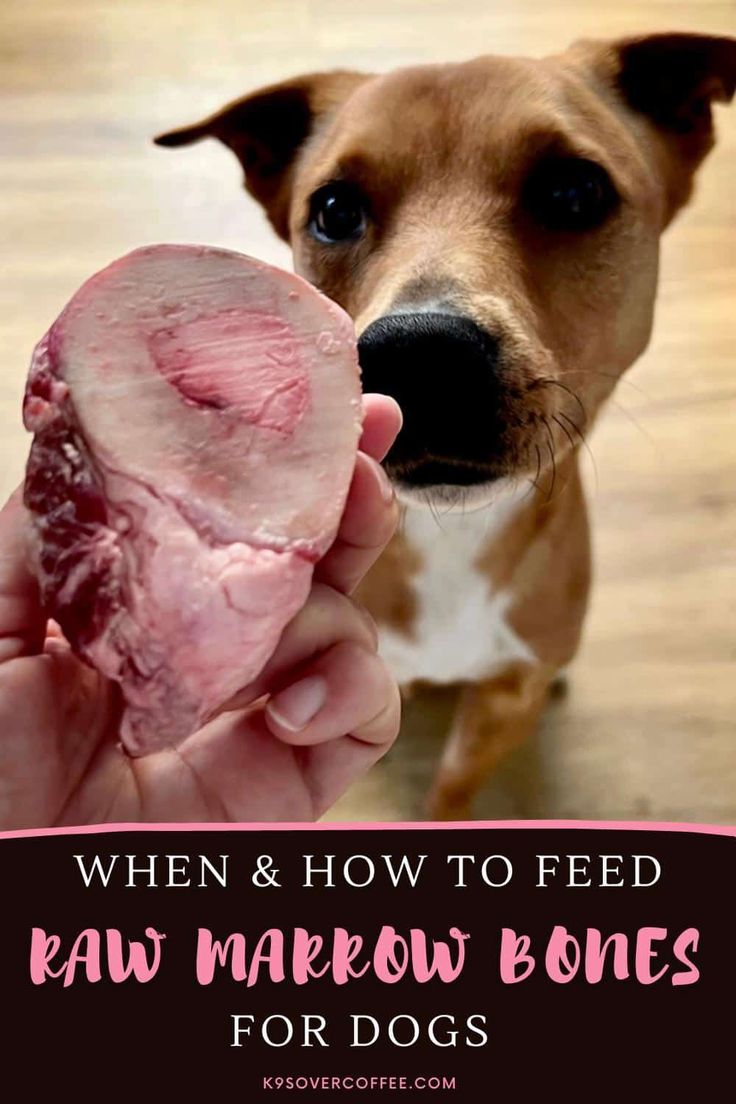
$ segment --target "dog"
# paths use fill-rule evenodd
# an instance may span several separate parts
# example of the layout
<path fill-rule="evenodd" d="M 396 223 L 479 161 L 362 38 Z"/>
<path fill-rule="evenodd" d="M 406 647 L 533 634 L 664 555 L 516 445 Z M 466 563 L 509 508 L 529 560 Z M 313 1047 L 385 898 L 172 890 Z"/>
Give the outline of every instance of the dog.
<path fill-rule="evenodd" d="M 358 592 L 379 627 L 381 649 L 402 685 L 461 683 L 458 707 L 428 805 L 431 817 L 461 820 L 469 815 L 474 795 L 497 762 L 534 730 L 554 681 L 577 652 L 591 577 L 588 523 L 578 464 L 579 447 L 620 376 L 644 351 L 652 328 L 660 235 L 691 196 L 696 171 L 714 143 L 711 104 L 732 99 L 736 85 L 736 39 L 688 34 L 659 34 L 616 41 L 575 43 L 567 52 L 538 60 L 485 56 L 460 64 L 426 65 L 375 75 L 349 71 L 314 73 L 270 86 L 229 104 L 203 121 L 159 136 L 156 143 L 173 148 L 214 136 L 232 150 L 244 168 L 246 189 L 263 207 L 274 229 L 293 248 L 296 269 L 354 318 L 365 390 L 392 394 L 403 409 L 404 425 L 384 464 L 403 505 L 399 531 Z"/>

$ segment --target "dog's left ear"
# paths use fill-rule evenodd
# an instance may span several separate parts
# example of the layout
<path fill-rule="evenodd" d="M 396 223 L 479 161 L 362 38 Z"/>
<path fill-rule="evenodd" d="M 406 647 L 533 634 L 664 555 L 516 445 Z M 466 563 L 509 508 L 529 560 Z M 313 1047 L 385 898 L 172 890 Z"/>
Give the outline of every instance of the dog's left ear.
<path fill-rule="evenodd" d="M 592 61 L 595 72 L 627 107 L 645 118 L 654 128 L 658 136 L 664 139 L 666 183 L 670 201 L 670 217 L 687 199 L 691 191 L 694 171 L 714 144 L 712 105 L 715 101 L 730 102 L 736 90 L 736 39 L 684 33 L 670 33 L 623 39 L 609 43 L 580 43 L 578 49 Z"/>
<path fill-rule="evenodd" d="M 730 102 L 736 90 L 736 38 L 681 34 L 663 34 L 625 40 L 617 44 L 618 63 L 617 84 L 631 107 L 647 115 L 659 126 L 689 142 L 693 153 L 698 152 L 698 145 L 712 142 L 713 131 L 711 106 L 714 101 Z"/>
<path fill-rule="evenodd" d="M 159 135 L 154 140 L 159 146 L 176 147 L 193 143 L 207 137 L 217 138 L 233 151 L 244 169 L 246 189 L 261 203 L 277 233 L 288 241 L 289 206 L 294 162 L 299 150 L 317 126 L 335 110 L 368 75 L 352 71 L 336 71 L 309 74 L 266 87 L 233 102 L 196 124 Z"/>

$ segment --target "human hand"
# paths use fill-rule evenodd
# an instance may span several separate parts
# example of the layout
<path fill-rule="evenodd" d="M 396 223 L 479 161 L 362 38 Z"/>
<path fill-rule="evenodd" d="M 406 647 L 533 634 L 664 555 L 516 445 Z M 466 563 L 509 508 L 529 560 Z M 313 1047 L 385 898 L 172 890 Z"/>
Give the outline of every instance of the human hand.
<path fill-rule="evenodd" d="M 179 746 L 138 759 L 127 757 L 118 740 L 122 704 L 119 688 L 78 659 L 40 606 L 36 582 L 27 565 L 26 518 L 19 490 L 0 512 L 0 829 L 112 822 L 297 821 L 317 819 L 365 771 L 383 755 L 397 735 L 401 705 L 396 684 L 376 652 L 377 636 L 368 614 L 349 596 L 392 536 L 398 511 L 388 480 L 377 462 L 386 454 L 401 424 L 398 406 L 385 396 L 367 396 L 361 449 L 337 539 L 316 569 L 310 599 L 285 630 L 273 656 L 259 677 L 226 705 L 218 716 Z"/>

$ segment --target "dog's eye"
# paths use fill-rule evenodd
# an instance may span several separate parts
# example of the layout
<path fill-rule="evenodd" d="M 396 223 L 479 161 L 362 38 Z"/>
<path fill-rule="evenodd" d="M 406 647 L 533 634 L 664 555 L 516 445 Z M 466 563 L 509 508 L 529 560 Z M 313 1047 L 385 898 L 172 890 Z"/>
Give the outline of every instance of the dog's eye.
<path fill-rule="evenodd" d="M 541 224 L 551 230 L 583 231 L 595 228 L 601 224 L 617 205 L 618 195 L 608 174 L 600 165 L 587 159 L 563 158 L 543 162 L 537 166 L 527 182 L 524 195 L 526 207 Z"/>
<path fill-rule="evenodd" d="M 327 184 L 317 190 L 311 197 L 308 227 L 312 235 L 319 241 L 331 243 L 343 242 L 356 239 L 364 232 L 366 224 L 366 203 L 359 190 L 355 185 L 342 181 L 336 181 Z"/>

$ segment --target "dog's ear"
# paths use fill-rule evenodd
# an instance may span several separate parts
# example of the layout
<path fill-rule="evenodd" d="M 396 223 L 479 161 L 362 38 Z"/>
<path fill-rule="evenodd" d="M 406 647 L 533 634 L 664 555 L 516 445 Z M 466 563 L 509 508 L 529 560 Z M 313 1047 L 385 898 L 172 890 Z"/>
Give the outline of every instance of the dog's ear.
<path fill-rule="evenodd" d="M 244 170 L 246 188 L 263 206 L 274 228 L 281 237 L 288 239 L 289 206 L 294 162 L 300 148 L 317 126 L 337 108 L 368 75 L 351 71 L 336 70 L 329 72 L 309 74 L 267 87 L 230 103 L 198 123 L 159 135 L 154 140 L 159 146 L 178 147 L 209 137 L 217 138 L 234 152 Z"/>
<path fill-rule="evenodd" d="M 714 144 L 712 105 L 715 101 L 730 102 L 736 90 L 736 39 L 685 33 L 669 33 L 622 39 L 609 43 L 580 43 L 577 48 L 590 60 L 591 54 L 595 72 L 626 106 L 644 118 L 663 141 L 666 181 L 671 216 L 688 198 L 692 188 L 694 171 Z"/>
<path fill-rule="evenodd" d="M 650 117 L 656 124 L 688 143 L 693 153 L 706 152 L 713 135 L 711 104 L 715 101 L 730 102 L 736 90 L 736 39 L 679 33 L 658 35 L 624 40 L 616 45 L 618 60 L 617 84 L 625 99 L 632 108 Z"/>

